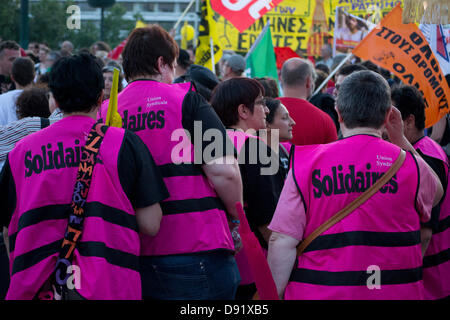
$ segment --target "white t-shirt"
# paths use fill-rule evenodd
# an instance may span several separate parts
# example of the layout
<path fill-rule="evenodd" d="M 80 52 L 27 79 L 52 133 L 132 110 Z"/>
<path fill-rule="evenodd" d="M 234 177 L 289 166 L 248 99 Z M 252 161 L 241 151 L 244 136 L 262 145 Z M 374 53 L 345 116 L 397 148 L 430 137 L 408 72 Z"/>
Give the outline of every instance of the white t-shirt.
<path fill-rule="evenodd" d="M 17 107 L 16 103 L 17 99 L 23 90 L 21 89 L 17 89 L 15 90 L 9 91 L 5 93 L 0 95 L 0 125 L 7 125 L 7 124 L 18 120 L 17 113 L 16 114 Z"/>

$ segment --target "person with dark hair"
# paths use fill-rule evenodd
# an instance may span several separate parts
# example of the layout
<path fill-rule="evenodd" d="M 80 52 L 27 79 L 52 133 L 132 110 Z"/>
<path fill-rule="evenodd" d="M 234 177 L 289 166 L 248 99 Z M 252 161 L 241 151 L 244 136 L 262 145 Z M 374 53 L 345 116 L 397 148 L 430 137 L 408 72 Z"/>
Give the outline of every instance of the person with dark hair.
<path fill-rule="evenodd" d="M 231 143 L 222 124 L 212 108 L 203 97 L 194 91 L 191 83 L 173 83 L 178 46 L 168 32 L 157 24 L 133 30 L 122 53 L 125 77 L 129 84 L 118 96 L 118 111 L 123 120 L 123 127 L 135 132 L 144 142 L 161 170 L 171 197 L 161 203 L 163 214 L 160 231 L 155 237 L 141 236 L 141 249 L 140 268 L 144 299 L 233 299 L 239 282 L 239 275 L 233 254 L 235 248 L 230 230 L 237 228 L 238 216 L 235 204 L 242 201 L 242 186 L 238 167 Z M 104 101 L 100 117 L 106 119 L 108 101 Z M 202 138 L 214 131 L 215 142 Z M 221 150 L 211 151 L 211 145 L 221 147 Z"/>
<path fill-rule="evenodd" d="M 272 231 L 269 247 L 268 260 L 280 297 L 287 299 L 316 299 L 321 300 L 348 299 L 368 300 L 377 299 L 423 299 L 424 294 L 421 275 L 422 257 L 426 249 L 426 240 L 420 238 L 421 223 L 430 220 L 431 208 L 439 202 L 443 194 L 442 186 L 437 176 L 415 150 L 403 134 L 401 113 L 391 105 L 390 89 L 385 79 L 379 74 L 366 70 L 350 74 L 341 85 L 336 104 L 344 139 L 329 144 L 297 147 L 291 154 L 291 167 L 273 219 L 269 227 Z M 336 214 L 362 195 L 395 164 L 399 156 L 403 160 L 392 178 L 366 201 L 354 206 L 347 216 L 337 220 Z M 318 236 L 297 256 L 297 245 L 330 219 L 335 219 L 323 232 L 318 231 Z M 382 274 L 380 282 L 371 282 L 371 271 L 374 266 Z M 385 126 L 391 142 L 385 141 L 380 137 Z"/>
<path fill-rule="evenodd" d="M 9 40 L 0 42 L 0 94 L 2 94 L 12 90 L 16 89 L 13 82 L 10 77 L 11 76 L 12 64 L 16 58 L 20 57 L 20 46 L 14 41 L 10 41 Z"/>
<path fill-rule="evenodd" d="M 0 226 L 9 226 L 11 281 L 6 299 L 65 299 L 70 300 L 91 299 L 126 300 L 141 299 L 141 284 L 138 270 L 139 260 L 139 232 L 154 235 L 158 232 L 161 216 L 161 209 L 159 202 L 169 196 L 152 158 L 142 141 L 134 134 L 121 128 L 107 127 L 95 121 L 98 109 L 101 103 L 104 84 L 100 68 L 91 55 L 77 55 L 58 59 L 50 73 L 50 88 L 56 102 L 63 114 L 63 118 L 48 127 L 22 139 L 9 154 L 0 176 Z M 73 282 L 69 281 L 71 265 Z"/>
<path fill-rule="evenodd" d="M 335 101 L 332 95 L 326 93 L 328 87 L 324 86 L 321 91 L 314 95 L 309 99 L 309 102 L 320 109 L 328 114 L 331 118 L 335 124 L 337 133 L 339 133 L 340 126 L 339 123 L 337 113 L 335 109 Z M 317 76 L 315 83 L 315 86 L 317 89 L 328 76 L 326 73 L 320 70 L 316 70 Z"/>
<path fill-rule="evenodd" d="M 444 258 L 446 252 L 450 251 L 450 244 L 447 240 L 450 236 L 450 230 L 447 223 L 450 213 L 450 195 L 448 191 L 449 163 L 449 159 L 440 145 L 424 134 L 425 122 L 425 104 L 422 95 L 415 86 L 398 86 L 393 89 L 391 95 L 393 105 L 400 110 L 402 116 L 404 131 L 404 135 L 439 177 L 444 190 L 444 195 L 441 202 L 432 209 L 430 222 L 422 223 L 424 228 L 420 238 L 430 241 L 423 259 L 423 283 L 425 290 L 425 299 L 441 299 L 450 296 L 450 272 L 448 259 Z"/>
<path fill-rule="evenodd" d="M 175 74 L 176 80 L 175 78 L 174 83 L 177 83 L 184 82 L 182 79 L 186 74 L 189 68 L 192 64 L 193 63 L 190 59 L 189 53 L 186 50 L 180 49 L 179 54 L 177 58 L 177 62 L 175 70 Z"/>
<path fill-rule="evenodd" d="M 24 90 L 21 94 L 17 99 L 17 118 L 22 119 L 26 117 L 37 117 L 48 118 L 50 115 L 48 92 L 49 91 L 44 88 L 35 87 L 37 88 L 31 88 Z"/>
<path fill-rule="evenodd" d="M 283 97 L 279 99 L 288 110 L 290 115 L 298 125 L 294 126 L 292 143 L 295 145 L 301 145 L 327 143 L 337 140 L 337 130 L 330 116 L 326 113 L 307 101 L 312 95 L 314 91 L 315 85 L 314 81 L 316 76 L 312 63 L 307 60 L 299 58 L 291 58 L 284 62 L 281 72 L 281 83 L 283 90 Z"/>
<path fill-rule="evenodd" d="M 265 93 L 265 97 L 274 98 L 274 99 L 279 97 L 279 91 L 277 82 L 273 79 L 269 77 L 264 77 L 260 78 L 255 78 L 264 88 Z"/>
<path fill-rule="evenodd" d="M 330 74 L 330 69 L 327 65 L 323 64 L 317 64 L 315 65 L 316 73 L 318 69 L 319 70 L 323 72 L 328 76 L 329 72 Z M 317 86 L 316 87 L 317 89 Z"/>
<path fill-rule="evenodd" d="M 11 122 L 18 120 L 17 115 L 17 107 L 16 102 L 18 97 L 22 92 L 25 89 L 32 86 L 34 77 L 35 75 L 34 64 L 32 60 L 28 58 L 22 58 L 20 57 L 15 59 L 12 66 L 11 77 L 12 80 L 15 84 L 16 89 L 0 95 L 0 125 L 5 125 Z"/>
<path fill-rule="evenodd" d="M 191 82 L 195 85 L 195 89 L 206 101 L 210 101 L 212 92 L 215 87 L 219 84 L 219 80 L 215 74 L 209 69 L 203 66 L 192 64 L 188 69 L 186 74 L 174 80 L 174 83 Z"/>
<path fill-rule="evenodd" d="M 277 174 L 279 183 L 282 190 L 289 168 L 289 154 L 291 147 L 290 141 L 293 137 L 292 131 L 294 126 L 296 125 L 295 121 L 291 118 L 287 109 L 281 102 L 280 100 L 268 98 L 265 98 L 265 103 L 269 110 L 266 120 L 266 125 L 268 133 L 267 144 L 273 149 L 277 147 L 272 146 L 272 141 L 280 141 L 278 150 L 274 150 L 279 156 L 280 164 L 280 168 Z M 277 130 L 278 139 L 273 139 L 271 135 L 274 135 L 274 130 Z"/>
<path fill-rule="evenodd" d="M 335 87 L 333 94 L 336 98 L 337 97 L 340 87 L 340 86 L 346 77 L 355 72 L 364 70 L 368 70 L 367 68 L 359 64 L 351 64 L 349 65 L 344 66 L 336 73 L 335 78 L 336 76 Z"/>
<path fill-rule="evenodd" d="M 267 249 L 270 232 L 267 227 L 271 220 L 282 186 L 278 183 L 276 174 L 279 170 L 279 161 L 278 154 L 271 149 L 264 140 L 267 140 L 267 134 L 264 138 L 266 126 L 266 120 L 269 110 L 265 104 L 264 95 L 264 87 L 254 79 L 239 77 L 223 81 L 214 89 L 211 100 L 212 106 L 228 130 L 227 131 L 237 150 L 242 181 L 245 213 L 251 229 L 255 234 L 262 248 Z M 241 277 L 241 282 L 235 298 L 245 300 L 250 299 L 256 291 L 254 280 L 244 253 L 238 253 L 236 257 Z M 275 141 L 271 144 L 276 148 L 275 144 L 279 141 Z M 261 137 L 256 136 L 258 130 Z"/>

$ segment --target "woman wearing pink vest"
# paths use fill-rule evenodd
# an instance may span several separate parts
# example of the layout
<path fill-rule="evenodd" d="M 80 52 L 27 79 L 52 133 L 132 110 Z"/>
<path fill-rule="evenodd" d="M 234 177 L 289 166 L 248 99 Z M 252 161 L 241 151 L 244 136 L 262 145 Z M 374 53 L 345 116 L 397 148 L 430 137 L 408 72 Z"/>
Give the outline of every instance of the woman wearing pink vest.
<path fill-rule="evenodd" d="M 391 96 L 394 106 L 398 108 L 401 112 L 404 125 L 404 132 L 406 137 L 416 150 L 421 153 L 423 158 L 432 168 L 438 176 L 444 188 L 444 195 L 440 203 L 432 209 L 431 220 L 423 225 L 428 227 L 426 237 L 430 241 L 423 260 L 423 280 L 425 291 L 425 299 L 440 299 L 450 296 L 450 225 L 449 221 L 450 211 L 450 193 L 448 192 L 449 162 L 448 157 L 440 145 L 428 137 L 424 135 L 425 121 L 425 105 L 422 97 L 419 91 L 413 86 L 403 86 L 393 89 Z"/>
<path fill-rule="evenodd" d="M 429 221 L 432 206 L 438 203 L 442 196 L 442 187 L 438 178 L 404 137 L 400 112 L 391 107 L 389 84 L 379 75 L 370 71 L 359 71 L 348 76 L 341 85 L 337 100 L 337 109 L 344 139 L 329 144 L 297 147 L 291 158 L 292 166 L 269 229 L 273 230 L 269 245 L 268 260 L 280 297 L 286 299 L 424 299 L 422 275 L 422 256 L 425 248 L 422 244 L 420 222 Z M 400 154 L 400 147 L 408 151 L 404 163 L 394 176 L 378 192 L 343 219 L 332 226 L 313 240 L 300 256 L 296 258 L 296 246 L 326 221 L 368 189 L 392 164 Z M 382 130 L 386 125 L 392 144 L 381 139 Z"/>
<path fill-rule="evenodd" d="M 238 219 L 235 203 L 242 200 L 242 188 L 237 162 L 234 158 L 234 150 L 222 124 L 208 103 L 197 93 L 191 83 L 172 84 L 178 48 L 177 44 L 167 32 L 157 24 L 144 28 L 135 29 L 129 37 L 123 52 L 123 68 L 128 85 L 118 96 L 118 110 L 123 120 L 123 127 L 135 132 L 143 140 L 161 171 L 170 196 L 161 203 L 163 215 L 159 232 L 156 236 L 141 235 L 141 256 L 140 263 L 144 298 L 159 299 L 233 299 L 239 282 L 239 275 L 234 257 L 234 245 L 230 230 Z M 223 146 L 222 150 L 210 155 L 208 160 L 205 156 L 211 141 L 203 137 L 211 132 L 216 133 Z M 108 102 L 106 100 L 101 111 L 101 117 L 105 119 Z"/>
<path fill-rule="evenodd" d="M 62 119 L 48 127 L 26 137 L 10 152 L 0 177 L 0 195 L 1 225 L 9 226 L 9 240 L 11 281 L 6 299 L 51 299 L 62 293 L 52 290 L 55 266 L 67 231 L 79 217 L 72 215 L 72 200 L 81 196 L 75 191 L 78 187 L 77 173 L 81 164 L 81 159 L 86 159 L 86 139 L 94 127 L 97 112 L 102 100 L 103 80 L 101 70 L 93 56 L 83 54 L 63 58 L 56 62 L 51 71 L 49 85 L 55 100 L 64 115 Z M 84 196 L 84 216 L 81 227 L 82 232 L 73 250 L 73 257 L 71 262 L 73 281 L 62 296 L 66 299 L 141 299 L 141 284 L 139 272 L 140 232 L 152 235 L 157 234 L 162 214 L 159 202 L 168 196 L 162 178 L 144 144 L 134 133 L 119 128 L 102 126 L 103 140 L 98 148 L 97 159 L 93 166 L 89 190 Z"/>

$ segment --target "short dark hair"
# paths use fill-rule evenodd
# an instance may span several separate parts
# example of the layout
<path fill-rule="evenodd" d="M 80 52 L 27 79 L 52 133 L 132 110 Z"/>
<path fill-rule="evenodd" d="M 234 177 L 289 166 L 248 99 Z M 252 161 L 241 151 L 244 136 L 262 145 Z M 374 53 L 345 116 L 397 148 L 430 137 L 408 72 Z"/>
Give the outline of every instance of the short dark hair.
<path fill-rule="evenodd" d="M 397 85 L 392 89 L 391 96 L 392 101 L 394 106 L 401 112 L 402 118 L 404 121 L 410 114 L 414 115 L 415 119 L 415 125 L 418 130 L 421 130 L 425 128 L 425 104 L 423 98 L 421 94 L 417 88 L 413 86 L 401 85 Z"/>
<path fill-rule="evenodd" d="M 27 57 L 23 58 L 24 57 L 19 57 L 14 60 L 12 65 L 11 74 L 12 78 L 21 86 L 26 86 L 32 83 L 34 79 L 35 75 L 35 67 L 34 63 L 31 59 Z"/>
<path fill-rule="evenodd" d="M 264 95 L 264 87 L 259 82 L 254 79 L 243 77 L 235 77 L 222 82 L 212 91 L 211 104 L 215 111 L 226 127 L 238 124 L 239 119 L 238 112 L 238 108 L 240 104 L 244 104 L 252 113 L 254 109 L 254 103 L 259 95 Z"/>
<path fill-rule="evenodd" d="M 274 117 L 278 108 L 281 106 L 281 101 L 276 99 L 269 98 L 265 98 L 265 103 L 269 110 L 269 113 L 266 118 L 267 123 L 272 124 L 274 120 Z"/>
<path fill-rule="evenodd" d="M 5 41 L 0 42 L 0 55 L 2 54 L 5 49 L 14 50 L 20 50 L 20 47 L 17 42 L 9 40 L 5 40 Z"/>
<path fill-rule="evenodd" d="M 326 64 L 322 63 L 317 63 L 315 66 L 316 71 L 319 70 L 320 70 L 327 74 L 327 76 L 330 72 L 330 69 Z"/>
<path fill-rule="evenodd" d="M 352 65 L 347 65 L 343 67 L 337 72 L 337 76 L 341 75 L 343 76 L 347 76 L 355 72 L 359 71 L 368 70 L 366 67 L 359 64 L 350 64 Z"/>
<path fill-rule="evenodd" d="M 379 74 L 372 71 L 365 70 L 355 72 L 346 77 L 341 86 L 337 97 L 336 104 L 344 123 L 347 128 L 368 127 L 378 129 L 383 125 L 387 113 L 391 106 L 390 88 L 386 80 Z"/>
<path fill-rule="evenodd" d="M 19 119 L 27 117 L 41 117 L 46 118 L 50 116 L 49 106 L 48 91 L 44 88 L 34 87 L 29 89 L 24 90 L 17 99 L 16 103 L 17 105 L 17 115 Z"/>
<path fill-rule="evenodd" d="M 360 62 L 359 65 L 366 67 L 367 69 L 375 72 L 381 74 L 380 72 L 380 68 L 375 64 L 369 60 L 365 60 L 367 61 Z"/>
<path fill-rule="evenodd" d="M 137 76 L 146 75 L 144 74 L 153 75 L 158 74 L 157 63 L 158 58 L 162 56 L 164 63 L 172 66 L 178 55 L 179 49 L 177 44 L 167 31 L 158 25 L 153 24 L 148 27 L 135 29 L 130 35 L 122 53 L 123 61 L 123 67 L 126 79 L 128 80 Z"/>
<path fill-rule="evenodd" d="M 277 82 L 273 79 L 269 77 L 264 77 L 260 78 L 255 78 L 264 88 L 265 93 L 265 97 L 275 98 L 279 97 L 279 93 L 278 86 Z"/>
<path fill-rule="evenodd" d="M 60 58 L 53 66 L 50 72 L 50 76 L 49 87 L 53 95 L 61 110 L 66 113 L 79 112 L 89 112 L 96 106 L 104 88 L 104 81 L 101 69 L 93 55 L 83 54 Z"/>

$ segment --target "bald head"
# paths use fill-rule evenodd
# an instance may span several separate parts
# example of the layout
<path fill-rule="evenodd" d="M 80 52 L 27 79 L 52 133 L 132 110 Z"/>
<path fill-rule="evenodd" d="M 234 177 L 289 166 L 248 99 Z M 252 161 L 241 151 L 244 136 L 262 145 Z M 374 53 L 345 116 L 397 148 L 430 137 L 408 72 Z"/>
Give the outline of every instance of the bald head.
<path fill-rule="evenodd" d="M 299 58 L 291 58 L 284 62 L 281 72 L 281 80 L 284 90 L 289 88 L 306 91 L 306 95 L 309 97 L 312 93 L 314 89 L 314 83 L 316 75 L 312 63 L 308 60 L 303 59 Z"/>

